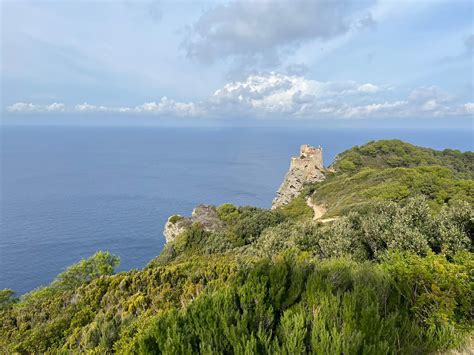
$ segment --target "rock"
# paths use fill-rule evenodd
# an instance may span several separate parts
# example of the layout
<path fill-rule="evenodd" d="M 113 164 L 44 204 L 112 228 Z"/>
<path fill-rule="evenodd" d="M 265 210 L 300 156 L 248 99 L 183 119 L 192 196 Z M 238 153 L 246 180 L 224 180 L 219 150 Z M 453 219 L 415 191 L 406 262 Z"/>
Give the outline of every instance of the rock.
<path fill-rule="evenodd" d="M 165 225 L 163 233 L 167 243 L 173 241 L 180 234 L 184 232 L 194 224 L 198 224 L 205 230 L 209 232 L 215 232 L 224 228 L 225 226 L 224 222 L 220 220 L 217 212 L 214 206 L 204 205 L 198 205 L 192 212 L 191 217 L 185 217 L 178 215 L 174 215 L 170 217 Z"/>
<path fill-rule="evenodd" d="M 188 228 L 192 225 L 189 218 L 185 218 L 179 215 L 174 215 L 169 217 L 165 225 L 164 229 L 163 234 L 167 243 L 173 241 L 178 235 L 182 233 Z M 176 217 L 180 217 L 180 219 L 176 219 Z"/>
<path fill-rule="evenodd" d="M 305 144 L 300 147 L 300 155 L 297 157 L 292 157 L 289 171 L 286 175 L 284 180 L 277 192 L 272 204 L 272 209 L 286 205 L 301 192 L 304 185 L 306 183 L 322 181 L 325 179 L 325 169 L 323 163 L 322 147 L 316 148 Z"/>
<path fill-rule="evenodd" d="M 216 210 L 215 206 L 203 205 L 199 205 L 192 211 L 192 215 L 190 219 L 191 219 L 192 223 L 197 223 L 203 227 L 205 231 L 212 232 L 216 232 L 224 228 L 225 226 L 224 222 L 220 220 L 219 216 Z"/>

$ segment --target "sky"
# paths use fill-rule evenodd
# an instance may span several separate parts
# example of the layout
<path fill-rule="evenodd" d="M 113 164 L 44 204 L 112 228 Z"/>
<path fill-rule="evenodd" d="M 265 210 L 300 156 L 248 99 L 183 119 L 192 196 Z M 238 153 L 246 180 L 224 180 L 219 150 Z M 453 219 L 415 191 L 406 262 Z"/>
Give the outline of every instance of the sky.
<path fill-rule="evenodd" d="M 474 4 L 469 0 L 394 1 L 390 0 L 351 0 L 237 1 L 92 1 L 70 0 L 53 1 L 1 0 L 1 112 L 4 120 L 35 120 L 39 117 L 72 122 L 91 121 L 106 117 L 113 121 L 146 119 L 156 121 L 195 121 L 317 122 L 327 124 L 358 121 L 412 123 L 429 126 L 433 122 L 443 122 L 448 126 L 462 121 L 472 127 L 474 111 Z"/>

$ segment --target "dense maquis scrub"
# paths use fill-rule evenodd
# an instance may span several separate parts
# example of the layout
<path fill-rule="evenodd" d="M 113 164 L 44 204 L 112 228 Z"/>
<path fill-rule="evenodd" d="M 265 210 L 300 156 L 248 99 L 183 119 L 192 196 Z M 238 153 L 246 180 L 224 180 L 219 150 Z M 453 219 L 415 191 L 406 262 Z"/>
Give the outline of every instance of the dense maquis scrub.
<path fill-rule="evenodd" d="M 419 147 L 397 140 L 381 140 L 370 142 L 362 146 L 357 146 L 342 153 L 337 157 L 332 167 L 339 172 L 346 173 L 353 173 L 365 168 L 381 169 L 402 167 L 405 168 L 411 168 L 421 166 L 443 166 L 448 168 L 456 175 L 463 178 L 474 178 L 474 152 L 461 152 L 457 150 L 446 149 L 442 151 L 437 151 L 432 149 Z"/>
<path fill-rule="evenodd" d="M 460 346 L 473 334 L 474 281 L 473 276 L 474 196 L 472 174 L 472 154 L 449 151 L 440 152 L 416 147 L 397 141 L 379 141 L 344 152 L 334 164 L 335 169 L 325 181 L 307 186 L 303 193 L 286 206 L 273 210 L 223 205 L 215 208 L 223 227 L 211 233 L 196 223 L 166 245 L 162 253 L 143 269 L 112 274 L 119 260 L 109 253 L 100 252 L 64 271 L 48 286 L 37 289 L 17 299 L 11 290 L 0 290 L 0 352 L 5 353 L 21 352 L 162 353 L 168 354 L 209 353 L 287 353 L 348 354 L 427 353 Z M 305 203 L 308 197 L 327 208 L 330 221 L 314 221 L 311 208 Z"/>

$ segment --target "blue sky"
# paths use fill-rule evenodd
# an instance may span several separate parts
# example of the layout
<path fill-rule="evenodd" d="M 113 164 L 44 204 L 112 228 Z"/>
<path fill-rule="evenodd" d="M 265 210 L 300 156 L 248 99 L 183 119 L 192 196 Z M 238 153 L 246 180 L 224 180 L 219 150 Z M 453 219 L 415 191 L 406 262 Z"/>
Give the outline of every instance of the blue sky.
<path fill-rule="evenodd" d="M 27 115 L 59 115 L 64 119 L 78 120 L 102 115 L 135 117 L 146 116 L 152 119 L 279 120 L 333 122 L 365 119 L 382 120 L 472 120 L 474 112 L 474 55 L 473 2 L 457 0 L 443 1 L 390 1 L 386 0 L 336 1 L 244 1 L 240 2 L 210 1 L 84 1 L 76 0 L 48 1 L 7 1 L 1 0 L 2 26 L 2 115 L 10 119 Z"/>

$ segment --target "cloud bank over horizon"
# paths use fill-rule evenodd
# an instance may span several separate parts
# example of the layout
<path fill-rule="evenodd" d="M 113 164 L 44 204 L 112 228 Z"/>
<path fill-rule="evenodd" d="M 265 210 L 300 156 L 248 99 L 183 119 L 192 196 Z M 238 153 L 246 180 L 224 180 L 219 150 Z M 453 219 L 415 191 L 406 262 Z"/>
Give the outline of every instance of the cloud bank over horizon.
<path fill-rule="evenodd" d="M 229 82 L 204 100 L 193 102 L 179 102 L 164 96 L 157 102 L 151 101 L 135 106 L 109 106 L 92 104 L 85 102 L 68 107 L 62 103 L 41 104 L 18 102 L 7 107 L 7 111 L 14 113 L 54 112 L 71 113 L 124 113 L 147 114 L 171 117 L 203 117 L 222 118 L 239 116 L 244 117 L 282 119 L 344 119 L 398 117 L 444 117 L 474 115 L 474 102 L 462 102 L 435 86 L 419 87 L 410 91 L 406 97 L 397 97 L 394 88 L 388 85 L 381 85 L 370 83 L 358 83 L 354 81 L 329 81 L 325 82 L 308 79 L 302 76 L 272 72 L 263 74 L 250 75 L 245 80 Z"/>
<path fill-rule="evenodd" d="M 392 0 L 301 0 L 291 1 L 249 0 L 234 2 L 179 2 L 146 0 L 134 3 L 128 2 L 90 1 L 40 2 L 26 0 L 2 3 L 2 111 L 7 119 L 34 113 L 91 117 L 95 114 L 140 115 L 175 118 L 322 120 L 372 118 L 439 118 L 474 117 L 474 34 L 472 30 L 474 3 L 470 0 L 403 2 Z"/>

